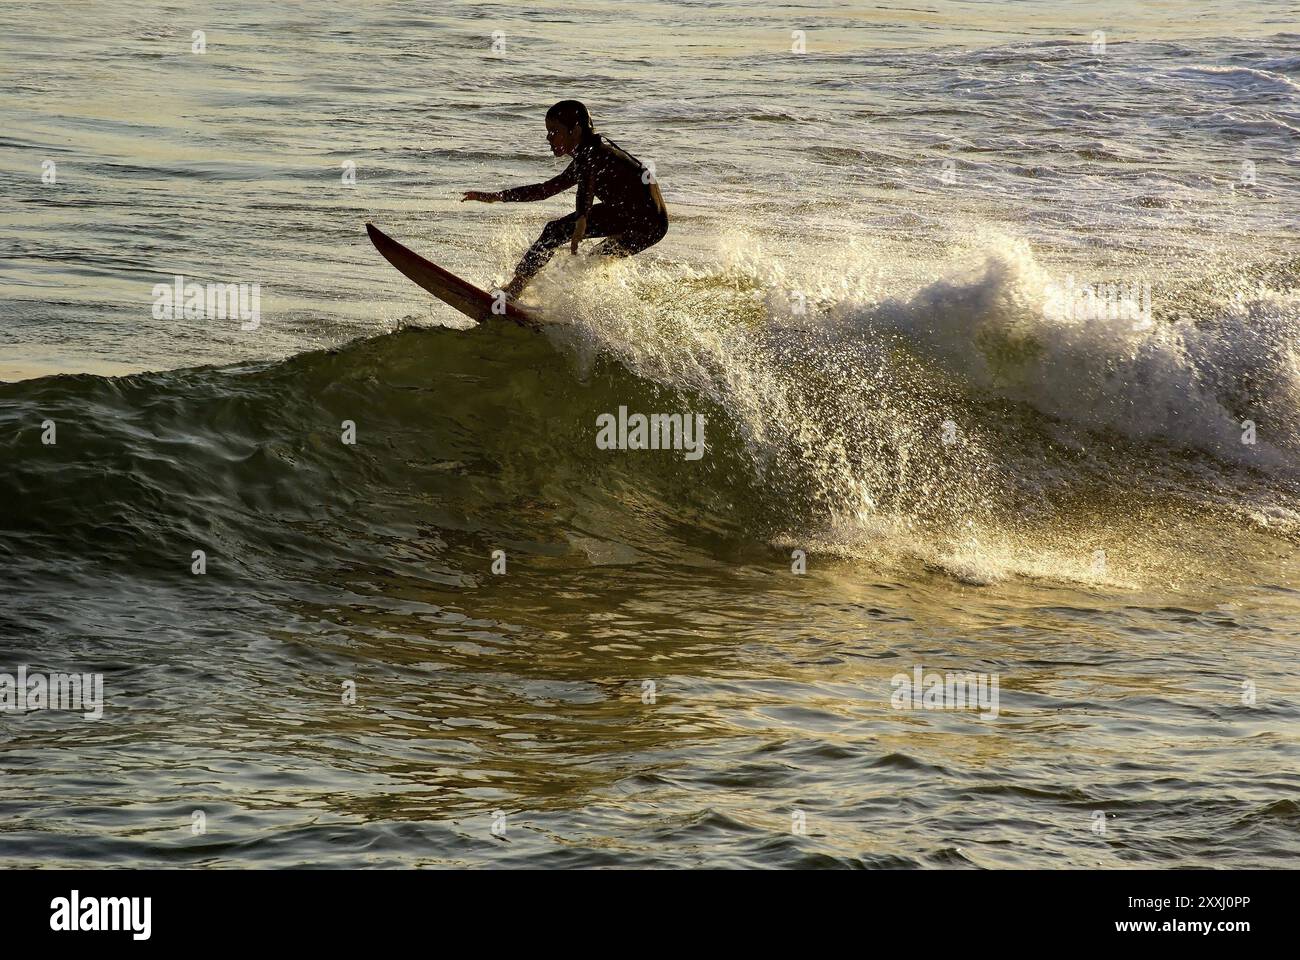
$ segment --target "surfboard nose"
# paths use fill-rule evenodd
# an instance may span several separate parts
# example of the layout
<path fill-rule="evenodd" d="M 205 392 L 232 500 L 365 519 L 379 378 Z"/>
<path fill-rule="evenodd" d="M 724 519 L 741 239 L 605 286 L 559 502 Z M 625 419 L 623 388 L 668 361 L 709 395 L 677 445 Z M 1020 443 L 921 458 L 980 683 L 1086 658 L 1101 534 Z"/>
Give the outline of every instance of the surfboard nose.
<path fill-rule="evenodd" d="M 474 320 L 482 322 L 502 316 L 494 307 L 497 302 L 496 296 L 484 291 L 416 253 L 387 235 L 372 223 L 366 222 L 368 235 L 379 253 L 402 274 L 445 303 Z M 541 331 L 540 320 L 518 305 L 506 303 L 503 318 L 535 331 Z"/>

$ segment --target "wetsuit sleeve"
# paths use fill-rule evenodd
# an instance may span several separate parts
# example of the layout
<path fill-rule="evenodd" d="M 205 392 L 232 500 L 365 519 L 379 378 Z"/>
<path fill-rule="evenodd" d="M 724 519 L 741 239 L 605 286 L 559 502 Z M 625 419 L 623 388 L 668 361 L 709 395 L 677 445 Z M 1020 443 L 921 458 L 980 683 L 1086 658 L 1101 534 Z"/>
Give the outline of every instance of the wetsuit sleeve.
<path fill-rule="evenodd" d="M 575 163 L 571 163 L 561 174 L 543 183 L 512 188 L 500 192 L 500 199 L 505 202 L 529 202 L 543 200 L 555 195 L 575 185 L 578 181 Z"/>

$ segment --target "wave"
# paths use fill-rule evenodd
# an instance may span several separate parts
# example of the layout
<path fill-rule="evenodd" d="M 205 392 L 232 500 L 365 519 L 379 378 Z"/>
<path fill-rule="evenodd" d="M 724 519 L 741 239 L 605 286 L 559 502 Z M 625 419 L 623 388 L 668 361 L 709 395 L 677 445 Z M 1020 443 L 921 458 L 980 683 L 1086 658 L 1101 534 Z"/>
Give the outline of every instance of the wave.
<path fill-rule="evenodd" d="M 1293 94 L 1300 91 L 1300 84 L 1290 78 L 1268 70 L 1242 66 L 1200 65 L 1187 67 L 1175 72 L 1187 72 L 1207 75 L 1233 85 L 1249 89 L 1255 89 L 1262 85 L 1271 85 L 1286 93 Z M 1276 62 L 1281 69 L 1292 69 L 1294 58 Z"/>
<path fill-rule="evenodd" d="M 903 291 L 882 287 L 862 249 L 801 267 L 769 257 L 754 242 L 736 239 L 720 263 L 698 268 L 647 259 L 594 266 L 566 257 L 539 282 L 538 294 L 557 323 L 544 337 L 497 325 L 475 330 L 409 329 L 282 361 L 111 378 L 66 376 L 0 386 L 0 425 L 6 468 L 0 481 L 1 564 L 15 569 L 31 556 L 93 555 L 148 570 L 176 564 L 195 543 L 214 544 L 232 574 L 262 582 L 380 563 L 390 574 L 457 582 L 493 545 L 592 562 L 634 563 L 664 557 L 764 556 L 799 548 L 881 565 L 919 565 L 977 583 L 1015 575 L 1126 586 L 1199 563 L 1222 565 L 1244 529 L 1292 544 L 1300 530 L 1300 302 L 1294 290 L 1169 290 L 1149 328 L 1121 318 L 1052 315 L 1043 305 L 1064 280 L 1041 267 L 1023 243 L 999 240 L 971 265 Z M 697 413 L 705 416 L 707 455 L 695 463 L 675 451 L 608 451 L 596 447 L 597 418 L 622 407 L 634 412 Z M 56 426 L 57 444 L 40 442 L 47 421 Z M 347 422 L 355 426 L 356 444 L 342 442 Z"/>

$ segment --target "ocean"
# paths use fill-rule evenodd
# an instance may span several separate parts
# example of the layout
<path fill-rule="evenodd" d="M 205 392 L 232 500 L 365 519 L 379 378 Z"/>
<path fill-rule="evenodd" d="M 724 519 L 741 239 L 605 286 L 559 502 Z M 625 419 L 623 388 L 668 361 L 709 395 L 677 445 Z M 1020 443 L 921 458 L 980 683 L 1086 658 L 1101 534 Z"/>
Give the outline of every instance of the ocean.
<path fill-rule="evenodd" d="M 11 867 L 1293 867 L 1300 845 L 1300 242 L 1300 8 L 1290 2 L 668 2 L 16 2 L 0 12 L 0 864 Z M 544 181 L 564 168 L 545 148 L 545 108 L 569 96 L 588 104 L 598 129 L 653 167 L 673 220 L 666 240 L 635 258 L 613 262 L 561 252 L 525 296 L 548 328 L 472 323 L 398 275 L 367 241 L 366 220 L 477 285 L 499 284 L 545 222 L 572 210 L 572 192 L 533 205 L 461 203 L 462 193 Z M 639 449 L 625 425 L 639 413 L 699 425 L 700 448 Z M 176 283 L 236 285 L 255 312 L 160 307 Z M 99 677 L 98 711 L 38 698 L 20 675 Z"/>

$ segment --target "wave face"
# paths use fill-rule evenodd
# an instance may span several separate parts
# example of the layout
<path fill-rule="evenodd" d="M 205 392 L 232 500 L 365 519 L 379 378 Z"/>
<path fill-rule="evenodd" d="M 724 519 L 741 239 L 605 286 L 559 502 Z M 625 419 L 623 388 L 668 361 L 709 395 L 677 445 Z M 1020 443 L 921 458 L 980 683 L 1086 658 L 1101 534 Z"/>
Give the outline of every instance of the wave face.
<path fill-rule="evenodd" d="M 10 462 L 0 493 L 6 529 L 56 548 L 94 541 L 105 555 L 145 567 L 170 564 L 183 543 L 216 537 L 249 576 L 284 576 L 286 562 L 319 563 L 324 552 L 383 542 L 396 526 L 491 542 L 552 542 L 592 536 L 629 549 L 706 549 L 714 541 L 827 551 L 882 563 L 916 561 L 981 581 L 1015 574 L 1090 581 L 1095 550 L 1123 556 L 1130 579 L 1203 546 L 1205 562 L 1220 562 L 1225 525 L 1287 540 L 1296 537 L 1300 460 L 1300 298 L 1264 289 L 1229 299 L 1218 312 L 1195 322 L 1054 314 L 1044 306 L 1064 284 L 1039 267 L 1023 245 L 1005 241 L 949 276 L 896 296 L 830 288 L 827 278 L 767 262 L 753 244 L 712 273 L 651 263 L 557 268 L 541 291 L 557 324 L 542 338 L 507 330 L 407 330 L 280 362 L 106 379 L 76 375 L 3 387 Z M 703 416 L 708 450 L 698 461 L 672 450 L 603 450 L 596 444 L 598 417 L 626 411 Z M 324 544 L 300 544 L 304 528 L 322 532 Z M 56 444 L 39 439 L 44 421 L 55 423 Z M 356 444 L 342 442 L 346 420 L 355 424 Z M 832 275 L 853 278 L 853 268 L 837 264 Z"/>

